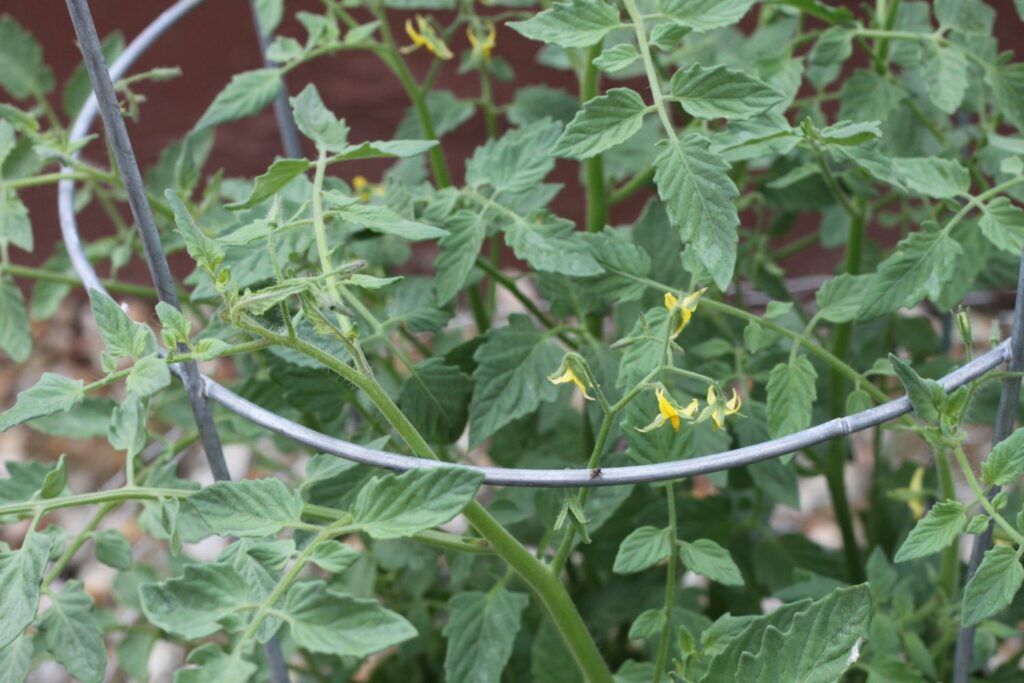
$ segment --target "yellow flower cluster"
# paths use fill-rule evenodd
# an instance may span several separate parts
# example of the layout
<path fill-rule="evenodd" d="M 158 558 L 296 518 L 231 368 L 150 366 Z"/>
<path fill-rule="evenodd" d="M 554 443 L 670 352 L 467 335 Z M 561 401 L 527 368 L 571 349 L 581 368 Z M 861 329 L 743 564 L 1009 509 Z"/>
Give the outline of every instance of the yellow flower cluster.
<path fill-rule="evenodd" d="M 474 56 L 478 56 L 485 61 L 489 60 L 492 52 L 496 44 L 496 29 L 492 22 L 486 22 L 487 34 L 481 38 L 477 36 L 472 27 L 467 27 L 467 37 L 471 45 Z"/>
<path fill-rule="evenodd" d="M 699 400 L 694 398 L 685 407 L 681 407 L 671 398 L 663 387 L 658 387 L 655 392 L 659 411 L 651 423 L 637 430 L 641 432 L 648 432 L 661 427 L 667 423 L 671 425 L 674 431 L 678 432 L 682 421 L 697 423 L 710 419 L 715 430 L 723 428 L 725 417 L 738 413 L 741 406 L 741 399 L 734 388 L 731 399 L 723 401 L 717 390 L 714 386 L 709 386 L 707 396 L 707 405 L 698 417 L 695 417 L 699 407 Z"/>
<path fill-rule="evenodd" d="M 454 56 L 444 41 L 427 19 L 421 15 L 415 15 L 415 28 L 411 19 L 406 19 L 405 28 L 407 34 L 414 43 L 404 51 L 411 51 L 423 47 L 442 60 L 451 60 Z"/>
<path fill-rule="evenodd" d="M 696 310 L 700 298 L 707 289 L 703 288 L 685 297 L 680 301 L 675 295 L 670 292 L 666 292 L 664 296 L 664 303 L 665 307 L 669 312 L 669 316 L 673 316 L 678 312 L 678 319 L 673 333 L 673 337 L 678 336 L 683 330 L 689 322 L 693 314 Z"/>
<path fill-rule="evenodd" d="M 372 196 L 384 197 L 385 191 L 383 185 L 371 183 L 362 175 L 356 175 L 352 180 L 352 189 L 361 202 L 368 203 Z"/>

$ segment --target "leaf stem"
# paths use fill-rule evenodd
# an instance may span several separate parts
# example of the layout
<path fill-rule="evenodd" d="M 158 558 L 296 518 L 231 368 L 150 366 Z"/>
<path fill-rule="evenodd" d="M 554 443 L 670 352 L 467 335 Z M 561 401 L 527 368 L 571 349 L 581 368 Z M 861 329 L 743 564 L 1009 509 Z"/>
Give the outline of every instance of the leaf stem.
<path fill-rule="evenodd" d="M 1019 548 L 1024 547 L 1024 536 L 1009 522 L 1000 514 L 986 495 L 975 475 L 961 444 L 957 444 L 954 450 L 954 456 L 964 477 L 977 501 L 992 519 Z"/>
<path fill-rule="evenodd" d="M 667 499 L 670 547 L 670 551 L 667 562 L 664 610 L 664 623 L 661 631 L 654 672 L 653 683 L 659 683 L 666 668 L 671 641 L 672 627 L 671 621 L 677 577 L 676 572 L 677 565 L 676 558 L 678 539 L 675 496 L 673 482 L 669 481 L 665 485 Z"/>
<path fill-rule="evenodd" d="M 76 286 L 81 285 L 81 281 L 76 275 L 8 263 L 0 267 L 0 272 L 8 274 L 12 276 L 35 280 L 51 282 Z M 112 292 L 129 295 L 152 300 L 157 300 L 158 296 L 154 289 L 143 286 L 116 280 L 105 279 L 101 281 L 105 288 Z"/>
<path fill-rule="evenodd" d="M 638 10 L 635 0 L 623 0 L 623 5 L 632 22 L 647 79 L 650 86 L 654 104 L 657 112 L 667 136 L 674 144 L 678 139 L 669 112 L 666 106 L 659 78 L 651 54 L 643 18 Z"/>

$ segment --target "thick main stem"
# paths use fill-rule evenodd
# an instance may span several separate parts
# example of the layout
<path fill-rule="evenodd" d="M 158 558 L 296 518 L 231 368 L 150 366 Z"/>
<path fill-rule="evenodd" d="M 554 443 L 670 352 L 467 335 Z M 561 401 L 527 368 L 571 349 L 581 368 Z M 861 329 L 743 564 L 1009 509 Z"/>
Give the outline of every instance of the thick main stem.
<path fill-rule="evenodd" d="M 659 683 L 667 665 L 671 639 L 671 619 L 676 585 L 676 563 L 677 527 L 675 497 L 673 484 L 670 480 L 666 485 L 668 512 L 670 551 L 668 558 L 666 580 L 664 610 L 664 622 L 660 636 L 659 644 L 654 673 L 653 683 Z"/>

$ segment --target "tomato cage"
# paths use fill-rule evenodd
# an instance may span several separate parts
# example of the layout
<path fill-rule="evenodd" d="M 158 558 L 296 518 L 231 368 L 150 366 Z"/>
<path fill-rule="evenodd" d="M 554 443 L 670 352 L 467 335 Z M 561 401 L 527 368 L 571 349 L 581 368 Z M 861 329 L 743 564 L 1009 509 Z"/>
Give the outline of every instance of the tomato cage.
<path fill-rule="evenodd" d="M 528 469 L 456 465 L 370 448 L 313 430 L 259 406 L 199 372 L 194 360 L 174 364 L 170 369 L 182 382 L 190 402 L 206 457 L 216 480 L 229 479 L 220 440 L 210 412 L 210 400 L 253 423 L 292 440 L 349 461 L 396 472 L 433 467 L 466 467 L 483 474 L 486 485 L 525 487 L 593 487 L 660 482 L 727 470 L 782 456 L 885 423 L 912 411 L 911 402 L 906 396 L 848 416 L 836 418 L 789 435 L 753 445 L 688 459 L 648 465 L 570 469 Z M 179 0 L 148 25 L 107 69 L 87 0 L 66 0 L 94 91 L 72 124 L 70 140 L 82 140 L 100 114 L 142 242 L 151 276 L 160 300 L 178 308 L 177 295 L 138 166 L 114 92 L 113 81 L 122 78 L 143 53 L 203 0 Z M 937 381 L 949 392 L 1006 363 L 1011 373 L 1024 369 L 1024 264 L 1022 260 L 1010 338 Z M 86 288 L 106 291 L 84 252 L 74 209 L 75 180 L 66 178 L 58 184 L 58 205 L 61 231 L 71 263 Z M 1012 374 L 1003 380 L 993 442 L 998 443 L 1011 433 L 1019 399 L 1021 378 Z M 274 105 L 284 151 L 291 157 L 302 156 L 285 91 L 281 89 Z M 960 629 L 957 645 L 954 681 L 966 683 L 973 650 L 973 627 Z M 991 522 L 986 532 L 975 537 L 967 577 L 971 578 L 992 540 Z M 289 680 L 278 648 L 272 640 L 267 649 L 275 682 Z M 254 10 L 256 33 L 264 50 L 267 41 Z"/>

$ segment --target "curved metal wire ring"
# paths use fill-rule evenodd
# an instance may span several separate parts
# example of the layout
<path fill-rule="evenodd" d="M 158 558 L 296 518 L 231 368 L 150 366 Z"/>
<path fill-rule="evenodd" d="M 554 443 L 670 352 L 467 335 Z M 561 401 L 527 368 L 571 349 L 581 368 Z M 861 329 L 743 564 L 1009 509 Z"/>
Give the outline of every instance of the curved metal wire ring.
<path fill-rule="evenodd" d="M 598 471 L 586 469 L 524 469 L 455 465 L 369 448 L 321 433 L 286 419 L 243 398 L 204 375 L 202 379 L 207 396 L 231 411 L 267 429 L 319 450 L 362 464 L 397 471 L 428 467 L 458 466 L 471 468 L 484 474 L 486 484 L 531 487 L 604 486 L 663 481 L 734 468 L 781 456 L 880 424 L 910 412 L 910 401 L 904 397 L 846 417 L 837 418 L 790 435 L 754 445 L 690 459 L 645 465 L 605 467 Z M 62 180 L 58 186 L 58 205 L 61 230 L 72 265 L 86 287 L 105 291 L 82 246 L 73 205 L 74 180 Z M 120 79 L 141 54 L 202 0 L 180 0 L 160 15 L 136 38 L 110 67 L 111 79 Z M 980 376 L 1008 360 L 1010 348 L 1008 339 L 994 349 L 980 356 L 940 380 L 946 391 L 952 390 Z M 72 124 L 70 140 L 79 140 L 87 134 L 97 115 L 97 100 L 92 95 Z"/>

